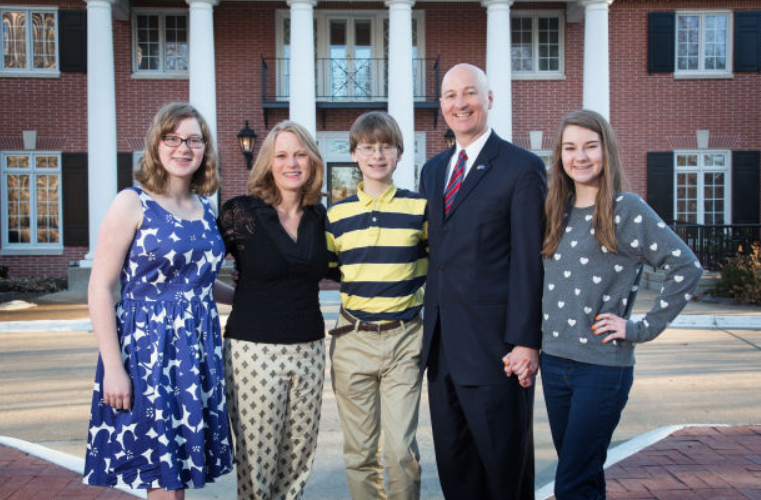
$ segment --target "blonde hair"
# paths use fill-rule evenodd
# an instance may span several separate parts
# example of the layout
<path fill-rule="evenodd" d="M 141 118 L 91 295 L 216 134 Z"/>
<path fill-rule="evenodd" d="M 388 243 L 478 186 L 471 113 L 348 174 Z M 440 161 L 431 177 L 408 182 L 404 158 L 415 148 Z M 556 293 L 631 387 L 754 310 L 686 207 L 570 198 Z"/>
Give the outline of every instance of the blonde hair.
<path fill-rule="evenodd" d="M 276 185 L 271 171 L 274 159 L 276 137 L 281 133 L 286 132 L 294 133 L 305 149 L 310 159 L 311 167 L 310 176 L 302 187 L 302 206 L 313 205 L 320 203 L 322 196 L 321 192 L 324 175 L 324 164 L 317 145 L 307 130 L 295 122 L 286 120 L 275 125 L 265 138 L 263 142 L 247 183 L 247 194 L 261 198 L 265 203 L 275 206 L 282 202 L 282 196 Z"/>
<path fill-rule="evenodd" d="M 399 154 L 403 153 L 403 140 L 402 133 L 396 121 L 392 116 L 385 112 L 379 111 L 373 111 L 362 114 L 358 117 L 351 126 L 349 134 L 350 142 L 350 152 L 354 152 L 359 142 L 376 143 L 383 143 L 396 146 Z"/>
<path fill-rule="evenodd" d="M 593 131 L 600 136 L 603 153 L 603 163 L 600 175 L 601 181 L 596 197 L 592 221 L 595 239 L 610 251 L 617 252 L 614 217 L 614 195 L 624 190 L 626 182 L 619 158 L 616 136 L 608 121 L 602 115 L 590 110 L 579 110 L 569 114 L 562 120 L 555 139 L 549 177 L 549 188 L 545 204 L 546 220 L 545 234 L 542 252 L 542 257 L 549 257 L 554 254 L 562 238 L 565 214 L 568 204 L 573 198 L 575 194 L 574 182 L 565 171 L 562 164 L 562 140 L 565 129 L 569 126 L 577 126 Z"/>
<path fill-rule="evenodd" d="M 163 136 L 173 132 L 177 126 L 182 120 L 190 118 L 196 119 L 200 127 L 205 144 L 204 154 L 200 166 L 191 179 L 190 189 L 203 196 L 208 196 L 217 190 L 220 180 L 218 172 L 218 157 L 208 124 L 196 108 L 187 103 L 174 102 L 163 106 L 155 115 L 145 137 L 144 146 L 144 155 L 141 161 L 140 169 L 134 174 L 135 179 L 150 192 L 163 193 L 167 187 L 168 173 L 161 162 L 158 150 Z"/>

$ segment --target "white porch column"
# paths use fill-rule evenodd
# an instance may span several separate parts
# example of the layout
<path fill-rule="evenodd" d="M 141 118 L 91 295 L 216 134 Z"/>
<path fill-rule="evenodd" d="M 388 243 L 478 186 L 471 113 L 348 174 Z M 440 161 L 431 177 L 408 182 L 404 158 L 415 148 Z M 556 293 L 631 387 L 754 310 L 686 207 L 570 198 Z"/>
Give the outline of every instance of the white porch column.
<path fill-rule="evenodd" d="M 117 0 L 87 0 L 87 63 L 89 69 L 87 73 L 88 161 L 89 251 L 79 265 L 83 267 L 91 267 L 94 256 L 99 229 L 106 212 L 117 192 L 117 144 L 113 38 L 112 27 L 112 6 Z"/>
<path fill-rule="evenodd" d="M 414 93 L 412 66 L 412 14 L 411 9 L 414 4 L 414 0 L 389 0 L 385 2 L 389 10 L 388 99 L 388 113 L 395 118 L 401 129 L 405 151 L 394 175 L 394 182 L 401 188 L 415 190 L 414 159 L 415 161 Z"/>
<path fill-rule="evenodd" d="M 316 111 L 314 25 L 313 10 L 317 0 L 289 0 L 291 20 L 291 51 L 289 85 L 290 92 L 289 101 L 289 118 L 303 126 L 316 138 Z"/>
<path fill-rule="evenodd" d="M 201 114 L 207 122 L 216 143 L 217 135 L 217 114 L 215 68 L 215 51 L 213 21 L 213 7 L 218 4 L 218 0 L 186 0 L 189 8 L 189 101 Z"/>
<path fill-rule="evenodd" d="M 482 4 L 487 10 L 486 74 L 494 97 L 493 106 L 488 116 L 490 126 L 505 140 L 512 140 L 512 106 L 510 28 L 511 24 L 510 15 L 511 0 L 483 0 Z"/>
<path fill-rule="evenodd" d="M 609 44 L 609 34 L 608 14 L 609 6 L 614 0 L 581 0 L 585 10 L 584 43 L 583 83 L 583 107 L 598 112 L 609 120 L 610 104 Z"/>

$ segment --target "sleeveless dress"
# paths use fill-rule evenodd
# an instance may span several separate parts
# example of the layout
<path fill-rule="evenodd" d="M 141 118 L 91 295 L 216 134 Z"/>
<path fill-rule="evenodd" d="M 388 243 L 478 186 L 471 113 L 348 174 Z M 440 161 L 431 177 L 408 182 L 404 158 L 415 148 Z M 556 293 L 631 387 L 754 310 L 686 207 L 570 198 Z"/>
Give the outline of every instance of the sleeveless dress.
<path fill-rule="evenodd" d="M 116 306 L 116 324 L 124 366 L 132 381 L 133 402 L 131 410 L 116 410 L 104 403 L 101 390 L 104 372 L 102 361 L 99 357 L 95 381 L 83 482 L 94 485 L 173 489 L 198 488 L 233 469 L 225 393 L 220 324 L 212 292 L 226 250 L 217 228 L 214 213 L 208 201 L 203 198 L 204 216 L 199 220 L 181 220 L 164 209 L 140 188 L 130 188 L 138 193 L 142 202 L 143 220 L 133 240 L 120 275 L 121 297 Z"/>

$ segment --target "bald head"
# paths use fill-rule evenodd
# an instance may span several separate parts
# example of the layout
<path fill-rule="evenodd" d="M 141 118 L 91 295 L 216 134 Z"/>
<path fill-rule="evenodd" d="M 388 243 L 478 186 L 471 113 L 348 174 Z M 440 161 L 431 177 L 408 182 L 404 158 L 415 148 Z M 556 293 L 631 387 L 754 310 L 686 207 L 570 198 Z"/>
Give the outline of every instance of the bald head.
<path fill-rule="evenodd" d="M 468 77 L 473 80 L 483 94 L 489 94 L 489 86 L 487 78 L 483 70 L 482 70 L 476 66 L 466 63 L 459 63 L 448 70 L 445 74 L 442 80 L 442 95 L 444 95 L 446 91 L 447 85 L 451 85 L 451 81 L 452 79 L 464 76 Z"/>
<path fill-rule="evenodd" d="M 459 147 L 466 147 L 489 130 L 487 116 L 493 100 L 486 76 L 480 68 L 466 63 L 462 63 L 454 66 L 446 73 L 442 81 L 442 94 L 440 99 L 441 109 L 446 122 L 455 135 Z"/>

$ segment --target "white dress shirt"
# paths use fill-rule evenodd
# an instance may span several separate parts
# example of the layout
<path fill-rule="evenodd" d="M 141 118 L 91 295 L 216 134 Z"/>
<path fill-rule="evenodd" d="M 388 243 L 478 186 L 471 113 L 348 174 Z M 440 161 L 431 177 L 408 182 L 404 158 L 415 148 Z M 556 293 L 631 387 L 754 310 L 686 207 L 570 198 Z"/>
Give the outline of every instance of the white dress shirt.
<path fill-rule="evenodd" d="M 464 149 L 467 155 L 467 159 L 463 176 L 463 181 L 470 171 L 482 149 L 492 132 L 492 128 L 488 128 L 486 132 L 481 135 L 468 146 L 464 148 L 458 143 L 454 146 L 456 147 L 455 152 L 450 160 L 444 188 L 444 192 L 453 173 L 456 164 L 459 159 L 460 151 Z"/>

